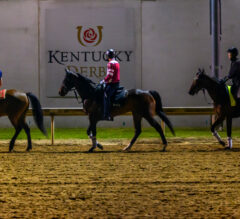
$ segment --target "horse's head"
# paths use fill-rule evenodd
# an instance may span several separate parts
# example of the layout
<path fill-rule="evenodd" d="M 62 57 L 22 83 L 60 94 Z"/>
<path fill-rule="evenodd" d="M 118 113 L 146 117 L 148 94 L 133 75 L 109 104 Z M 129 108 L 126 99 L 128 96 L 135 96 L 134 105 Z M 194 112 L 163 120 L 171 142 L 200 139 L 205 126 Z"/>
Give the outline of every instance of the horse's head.
<path fill-rule="evenodd" d="M 190 88 L 189 93 L 191 95 L 197 94 L 200 90 L 204 88 L 205 84 L 204 82 L 205 82 L 206 77 L 205 77 L 206 75 L 204 69 L 200 69 L 200 67 L 197 73 L 196 72 L 196 76 L 193 80 L 192 84 Z"/>
<path fill-rule="evenodd" d="M 65 69 L 66 73 L 65 77 L 59 90 L 59 94 L 60 96 L 64 96 L 73 88 L 75 84 L 75 79 L 79 76 L 76 73 L 69 71 L 67 68 Z"/>

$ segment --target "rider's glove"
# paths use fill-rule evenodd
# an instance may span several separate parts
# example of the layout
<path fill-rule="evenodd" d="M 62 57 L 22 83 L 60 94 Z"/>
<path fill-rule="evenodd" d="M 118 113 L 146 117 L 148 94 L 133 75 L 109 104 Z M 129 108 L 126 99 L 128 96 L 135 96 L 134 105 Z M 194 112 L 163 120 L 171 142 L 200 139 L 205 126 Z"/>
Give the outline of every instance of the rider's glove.
<path fill-rule="evenodd" d="M 103 79 L 101 82 L 100 80 L 100 84 L 104 84 L 105 82 Z"/>

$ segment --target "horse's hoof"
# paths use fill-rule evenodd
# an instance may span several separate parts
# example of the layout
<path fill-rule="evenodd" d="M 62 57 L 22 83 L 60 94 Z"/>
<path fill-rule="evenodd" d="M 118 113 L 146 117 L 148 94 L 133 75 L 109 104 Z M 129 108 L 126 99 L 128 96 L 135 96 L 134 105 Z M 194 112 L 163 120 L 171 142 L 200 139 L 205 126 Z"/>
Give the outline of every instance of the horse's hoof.
<path fill-rule="evenodd" d="M 167 144 L 164 144 L 163 147 L 162 152 L 166 152 L 166 150 Z"/>
<path fill-rule="evenodd" d="M 127 151 L 126 152 L 131 150 L 131 147 L 127 146 L 128 147 L 123 148 L 123 151 Z"/>
<path fill-rule="evenodd" d="M 223 149 L 227 150 L 231 150 L 233 148 L 230 147 L 226 147 Z"/>
<path fill-rule="evenodd" d="M 27 148 L 26 151 L 29 152 L 33 149 L 31 148 Z"/>
<path fill-rule="evenodd" d="M 93 148 L 90 148 L 88 152 L 91 153 L 94 151 L 95 147 L 91 147 Z"/>
<path fill-rule="evenodd" d="M 103 146 L 101 144 L 97 143 L 97 147 L 102 150 L 103 150 Z"/>
<path fill-rule="evenodd" d="M 220 144 L 225 147 L 225 142 L 223 141 L 219 141 Z"/>

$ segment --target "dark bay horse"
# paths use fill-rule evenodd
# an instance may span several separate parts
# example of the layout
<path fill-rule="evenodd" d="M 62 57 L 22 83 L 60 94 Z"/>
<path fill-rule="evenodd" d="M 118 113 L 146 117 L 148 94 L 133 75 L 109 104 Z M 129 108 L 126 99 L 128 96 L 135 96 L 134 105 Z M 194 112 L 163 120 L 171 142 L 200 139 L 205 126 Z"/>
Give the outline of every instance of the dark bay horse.
<path fill-rule="evenodd" d="M 232 130 L 232 118 L 239 117 L 240 115 L 240 110 L 239 106 L 231 107 L 230 102 L 230 100 L 226 85 L 225 84 L 221 84 L 217 79 L 209 77 L 209 76 L 205 74 L 204 70 L 199 69 L 199 70 L 194 79 L 190 88 L 189 93 L 191 95 L 197 94 L 200 90 L 205 89 L 206 89 L 214 103 L 213 102 L 215 112 L 217 116 L 216 121 L 212 124 L 211 129 L 212 133 L 221 145 L 225 146 L 225 142 L 223 141 L 219 135 L 216 130 L 216 127 L 220 125 L 225 119 L 226 117 L 227 128 L 228 144 L 226 148 L 231 150 L 232 146 L 232 140 L 231 136 Z"/>
<path fill-rule="evenodd" d="M 31 102 L 33 110 L 33 116 L 38 128 L 39 128 L 44 135 L 47 135 L 45 128 L 43 124 L 43 115 L 41 106 L 39 101 L 36 96 L 31 93 L 23 93 L 19 91 L 12 89 L 6 91 L 6 95 L 5 99 L 1 99 L 0 102 L 0 116 L 8 116 L 8 117 L 15 129 L 15 133 L 10 142 L 9 149 L 10 153 L 13 149 L 15 141 L 21 130 L 22 130 L 23 128 L 26 133 L 28 141 L 27 151 L 31 150 L 32 148 L 30 129 L 25 120 L 27 111 L 28 111 L 29 106 L 29 102 Z"/>
<path fill-rule="evenodd" d="M 141 121 L 143 117 L 148 121 L 151 126 L 155 128 L 160 135 L 163 143 L 163 151 L 165 151 L 167 145 L 167 141 L 165 137 L 161 127 L 158 122 L 153 118 L 156 113 L 167 125 L 170 129 L 173 134 L 174 134 L 173 126 L 167 117 L 163 112 L 162 106 L 161 99 L 159 95 L 156 91 L 144 91 L 136 89 L 131 89 L 133 90 L 128 90 L 127 95 L 125 98 L 124 104 L 120 106 L 114 106 L 111 110 L 111 116 L 114 117 L 118 115 L 123 114 L 127 112 L 132 112 L 135 130 L 135 134 L 130 143 L 124 150 L 130 150 L 132 146 L 140 134 L 141 132 Z M 102 119 L 102 114 L 103 91 L 96 88 L 99 86 L 93 82 L 89 79 L 77 73 L 72 72 L 66 69 L 66 74 L 59 91 L 60 96 L 64 96 L 73 89 L 76 89 L 83 102 L 83 106 L 87 114 L 88 114 L 90 123 L 87 132 L 92 141 L 92 146 L 88 152 L 92 152 L 96 147 L 102 148 L 102 146 L 97 142 L 96 137 L 96 128 L 97 122 Z"/>

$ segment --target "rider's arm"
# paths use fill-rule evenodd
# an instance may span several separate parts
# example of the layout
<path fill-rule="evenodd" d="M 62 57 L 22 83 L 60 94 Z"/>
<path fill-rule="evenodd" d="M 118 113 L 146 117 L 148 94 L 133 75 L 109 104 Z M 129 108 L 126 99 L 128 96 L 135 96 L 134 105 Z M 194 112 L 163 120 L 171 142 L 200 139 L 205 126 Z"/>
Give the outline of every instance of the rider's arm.
<path fill-rule="evenodd" d="M 236 73 L 237 74 L 239 67 L 239 63 L 235 62 L 237 63 L 235 63 L 231 66 L 228 76 L 229 80 L 230 79 L 234 77 L 235 77 Z"/>
<path fill-rule="evenodd" d="M 107 83 L 111 83 L 112 81 L 112 80 L 114 73 L 114 68 L 113 64 L 109 63 L 108 62 L 107 70 L 107 74 L 105 78 L 104 79 L 105 82 Z"/>

